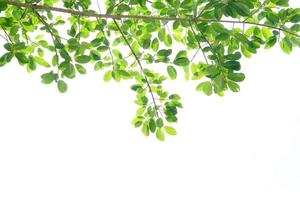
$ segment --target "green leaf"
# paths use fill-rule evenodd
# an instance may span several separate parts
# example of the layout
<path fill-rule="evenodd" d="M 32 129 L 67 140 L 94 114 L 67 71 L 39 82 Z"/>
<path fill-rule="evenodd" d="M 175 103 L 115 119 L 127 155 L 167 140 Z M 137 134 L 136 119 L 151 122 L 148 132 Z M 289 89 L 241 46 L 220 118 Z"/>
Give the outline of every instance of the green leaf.
<path fill-rule="evenodd" d="M 212 91 L 213 91 L 211 82 L 207 81 L 207 82 L 200 83 L 197 87 L 196 90 L 199 91 L 203 91 L 207 96 L 211 96 L 212 95 Z"/>
<path fill-rule="evenodd" d="M 152 133 L 154 133 L 156 129 L 156 123 L 152 117 L 149 121 L 149 128 Z"/>
<path fill-rule="evenodd" d="M 57 87 L 59 91 L 59 92 L 63 93 L 67 92 L 68 87 L 66 83 L 62 80 L 59 80 L 57 83 Z"/>
<path fill-rule="evenodd" d="M 277 41 L 277 37 L 276 36 L 273 36 L 269 37 L 269 38 L 266 43 L 265 49 L 269 49 L 275 45 Z"/>
<path fill-rule="evenodd" d="M 87 72 L 85 68 L 81 65 L 79 64 L 75 64 L 75 66 L 77 70 L 80 74 L 86 74 Z"/>
<path fill-rule="evenodd" d="M 63 76 L 64 76 L 71 79 L 75 78 L 75 73 L 76 73 L 74 65 L 69 62 L 66 61 L 62 63 L 59 66 L 59 68 L 63 73 L 62 72 Z"/>
<path fill-rule="evenodd" d="M 159 41 L 156 37 L 152 42 L 152 43 L 151 47 L 154 52 L 156 52 L 158 50 L 159 46 Z"/>
<path fill-rule="evenodd" d="M 91 59 L 91 57 L 86 55 L 79 55 L 81 56 L 76 56 L 75 59 L 76 62 L 83 64 L 89 63 Z"/>
<path fill-rule="evenodd" d="M 176 69 L 172 66 L 168 66 L 167 69 L 168 74 L 171 80 L 175 80 L 177 77 L 177 73 Z"/>
<path fill-rule="evenodd" d="M 46 67 L 50 67 L 50 64 L 42 58 L 37 56 L 34 56 L 34 62 L 35 62 L 40 65 Z"/>
<path fill-rule="evenodd" d="M 292 43 L 288 37 L 286 37 L 280 42 L 280 46 L 283 51 L 284 52 L 288 54 L 289 54 L 291 53 L 293 48 L 293 44 Z"/>
<path fill-rule="evenodd" d="M 230 81 L 229 80 L 228 85 L 229 89 L 233 92 L 239 92 L 240 91 L 240 87 L 237 83 Z"/>
<path fill-rule="evenodd" d="M 28 59 L 25 54 L 26 53 L 16 53 L 15 55 L 19 63 L 23 65 L 27 63 L 28 63 Z"/>
<path fill-rule="evenodd" d="M 42 83 L 47 84 L 51 84 L 55 79 L 56 81 L 57 75 L 58 74 L 54 74 L 51 70 L 51 72 L 43 74 L 41 77 L 42 81 Z"/>
<path fill-rule="evenodd" d="M 248 6 L 246 6 L 248 5 L 242 2 L 233 2 L 231 5 L 239 15 L 244 16 L 249 16 L 250 14 L 250 10 Z"/>
<path fill-rule="evenodd" d="M 34 58 L 31 56 L 30 55 L 28 59 L 27 70 L 28 72 L 32 72 L 32 71 L 36 70 L 36 63 L 34 62 Z"/>
<path fill-rule="evenodd" d="M 148 125 L 145 123 L 142 127 L 142 132 L 145 136 L 149 136 L 150 135 L 150 131 Z"/>
<path fill-rule="evenodd" d="M 162 128 L 164 125 L 163 119 L 160 118 L 156 120 L 156 125 L 158 128 Z"/>
<path fill-rule="evenodd" d="M 239 62 L 235 61 L 229 61 L 224 63 L 224 67 L 231 70 L 240 70 L 241 68 L 241 66 Z"/>
<path fill-rule="evenodd" d="M 228 79 L 229 79 L 235 82 L 241 82 L 245 80 L 245 75 L 242 73 L 229 73 L 228 75 Z"/>
<path fill-rule="evenodd" d="M 290 20 L 290 22 L 295 23 L 296 23 L 300 22 L 300 14 L 297 14 L 293 16 Z"/>
<path fill-rule="evenodd" d="M 178 66 L 187 66 L 191 63 L 190 62 L 188 58 L 181 57 L 183 58 L 179 58 L 175 59 L 173 63 Z"/>
<path fill-rule="evenodd" d="M 165 126 L 164 129 L 165 132 L 170 135 L 177 135 L 177 131 L 172 127 L 168 126 Z"/>
<path fill-rule="evenodd" d="M 163 142 L 164 140 L 165 142 L 165 136 L 163 130 L 164 129 L 158 128 L 156 132 L 156 137 L 158 140 Z"/>
<path fill-rule="evenodd" d="M 102 43 L 102 39 L 98 38 L 95 39 L 91 41 L 91 45 L 94 47 L 97 47 L 101 45 Z"/>
<path fill-rule="evenodd" d="M 194 5 L 194 1 L 192 0 L 185 0 L 181 3 L 180 7 L 186 9 L 191 9 Z"/>
<path fill-rule="evenodd" d="M 3 11 L 5 11 L 7 8 L 8 7 L 7 2 L 6 0 L 0 0 L 0 12 Z"/>
<path fill-rule="evenodd" d="M 105 82 L 109 82 L 112 78 L 112 71 L 108 70 L 110 71 L 108 71 L 104 74 L 103 79 Z"/>
<path fill-rule="evenodd" d="M 163 2 L 157 1 L 155 2 L 153 2 L 152 5 L 153 8 L 160 9 L 165 8 L 165 4 L 161 3 Z"/>

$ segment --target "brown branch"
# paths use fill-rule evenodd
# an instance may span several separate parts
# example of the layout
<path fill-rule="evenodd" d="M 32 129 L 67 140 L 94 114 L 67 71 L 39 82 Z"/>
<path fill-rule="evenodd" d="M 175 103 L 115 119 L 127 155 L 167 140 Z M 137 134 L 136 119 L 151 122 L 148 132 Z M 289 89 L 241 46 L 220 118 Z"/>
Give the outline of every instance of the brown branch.
<path fill-rule="evenodd" d="M 271 25 L 258 23 L 254 22 L 248 22 L 232 20 L 215 20 L 211 19 L 193 18 L 172 17 L 158 16 L 133 15 L 122 15 L 100 14 L 93 11 L 87 11 L 89 12 L 83 11 L 79 11 L 68 9 L 63 8 L 53 7 L 42 5 L 37 5 L 29 3 L 22 3 L 12 0 L 7 0 L 7 3 L 10 5 L 16 6 L 20 8 L 22 7 L 25 8 L 30 8 L 35 10 L 39 10 L 52 11 L 70 14 L 72 15 L 90 17 L 99 18 L 120 19 L 133 19 L 154 20 L 174 21 L 193 22 L 201 22 L 212 23 L 216 22 L 223 23 L 227 23 L 246 24 L 259 26 L 263 27 L 267 27 L 272 29 L 285 32 L 297 37 L 300 37 L 300 35 L 289 30 L 284 28 Z"/>

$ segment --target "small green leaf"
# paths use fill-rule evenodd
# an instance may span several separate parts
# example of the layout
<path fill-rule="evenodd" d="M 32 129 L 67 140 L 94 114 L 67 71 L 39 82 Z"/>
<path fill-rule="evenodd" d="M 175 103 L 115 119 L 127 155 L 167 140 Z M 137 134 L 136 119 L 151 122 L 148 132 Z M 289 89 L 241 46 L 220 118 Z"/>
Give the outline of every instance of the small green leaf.
<path fill-rule="evenodd" d="M 85 68 L 81 65 L 79 64 L 75 64 L 75 66 L 77 70 L 80 74 L 86 74 L 87 72 Z"/>
<path fill-rule="evenodd" d="M 231 81 L 227 81 L 229 82 L 227 83 L 229 88 L 232 92 L 239 92 L 240 90 L 240 86 L 236 83 Z"/>
<path fill-rule="evenodd" d="M 152 117 L 149 121 L 149 128 L 152 133 L 154 133 L 156 129 L 156 124 L 153 118 Z"/>
<path fill-rule="evenodd" d="M 112 71 L 108 70 L 110 71 L 108 71 L 104 74 L 103 79 L 105 82 L 109 82 L 112 78 Z"/>
<path fill-rule="evenodd" d="M 6 10 L 8 6 L 7 5 L 7 1 L 5 0 L 0 0 L 0 12 L 3 11 L 5 11 Z"/>
<path fill-rule="evenodd" d="M 151 47 L 154 52 L 156 52 L 158 50 L 159 46 L 159 41 L 156 37 L 152 42 L 152 43 Z"/>
<path fill-rule="evenodd" d="M 28 63 L 28 59 L 25 54 L 26 53 L 16 53 L 15 55 L 20 64 L 24 65 L 24 64 Z"/>
<path fill-rule="evenodd" d="M 238 61 L 229 61 L 224 63 L 224 67 L 231 70 L 240 70 L 241 69 L 241 65 L 240 64 Z"/>
<path fill-rule="evenodd" d="M 162 128 L 164 125 L 163 119 L 160 118 L 156 120 L 156 125 L 158 128 Z"/>
<path fill-rule="evenodd" d="M 42 58 L 37 56 L 35 56 L 34 59 L 35 62 L 40 65 L 46 67 L 50 67 L 50 64 Z"/>
<path fill-rule="evenodd" d="M 300 22 L 300 14 L 297 14 L 293 16 L 290 20 L 290 22 L 295 23 L 296 23 Z"/>
<path fill-rule="evenodd" d="M 181 66 L 188 66 L 190 63 L 189 59 L 185 57 L 183 57 L 175 59 L 173 63 L 176 65 Z"/>
<path fill-rule="evenodd" d="M 57 87 L 59 91 L 59 92 L 63 93 L 67 92 L 68 87 L 66 83 L 62 80 L 59 80 L 57 83 Z"/>
<path fill-rule="evenodd" d="M 207 81 L 207 82 L 200 83 L 197 87 L 196 90 L 198 91 L 202 91 L 208 96 L 212 95 L 212 86 L 211 82 Z"/>
<path fill-rule="evenodd" d="M 177 73 L 176 69 L 172 66 L 168 66 L 167 69 L 168 74 L 171 80 L 175 80 L 177 77 Z"/>
<path fill-rule="evenodd" d="M 280 42 L 280 46 L 283 51 L 284 52 L 288 54 L 289 54 L 291 53 L 293 48 L 293 44 L 292 43 L 288 37 L 286 37 Z"/>
<path fill-rule="evenodd" d="M 55 74 L 51 71 L 51 72 L 43 74 L 41 77 L 42 81 L 42 83 L 47 84 L 51 84 L 55 79 L 56 81 L 57 75 Z"/>
<path fill-rule="evenodd" d="M 158 140 L 163 142 L 164 140 L 165 142 L 165 136 L 163 130 L 164 129 L 158 128 L 156 132 L 156 137 Z"/>
<path fill-rule="evenodd" d="M 165 132 L 170 135 L 177 135 L 177 131 L 172 127 L 168 126 L 165 126 L 164 129 Z"/>
<path fill-rule="evenodd" d="M 229 73 L 228 75 L 228 79 L 229 79 L 235 82 L 241 82 L 245 80 L 245 75 L 242 73 Z"/>
<path fill-rule="evenodd" d="M 91 59 L 91 57 L 86 55 L 83 55 L 75 57 L 75 61 L 79 63 L 84 64 L 89 63 Z"/>
<path fill-rule="evenodd" d="M 142 131 L 145 136 L 149 136 L 150 134 L 149 128 L 147 124 L 145 123 L 142 127 Z"/>

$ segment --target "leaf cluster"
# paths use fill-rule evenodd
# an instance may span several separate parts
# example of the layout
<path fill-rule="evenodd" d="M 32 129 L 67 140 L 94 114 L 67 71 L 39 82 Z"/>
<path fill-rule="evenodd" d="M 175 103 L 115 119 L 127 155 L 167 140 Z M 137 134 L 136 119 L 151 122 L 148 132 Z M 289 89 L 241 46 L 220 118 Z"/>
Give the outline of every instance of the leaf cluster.
<path fill-rule="evenodd" d="M 197 81 L 196 91 L 200 91 L 209 96 L 213 94 L 223 96 L 227 90 L 234 92 L 240 91 L 240 83 L 245 80 L 240 61 L 243 57 L 249 58 L 261 48 L 269 49 L 278 43 L 283 52 L 290 54 L 294 48 L 300 46 L 299 34 L 300 30 L 300 8 L 290 8 L 288 0 L 157 0 L 106 0 L 103 5 L 90 0 L 0 0 L 0 35 L 3 48 L 0 57 L 0 68 L 13 60 L 17 60 L 20 66 L 24 66 L 29 73 L 41 67 L 45 71 L 41 76 L 41 82 L 45 84 L 55 84 L 61 93 L 67 92 L 68 88 L 67 82 L 77 76 L 87 74 L 87 66 L 92 66 L 95 71 L 103 71 L 103 79 L 106 83 L 112 80 L 119 82 L 124 81 L 133 81 L 131 89 L 136 95 L 135 103 L 138 109 L 132 123 L 135 127 L 140 128 L 144 135 L 148 136 L 153 133 L 161 141 L 165 141 L 165 134 L 176 135 L 176 131 L 170 124 L 178 122 L 178 109 L 182 108 L 181 97 L 164 89 L 164 82 L 169 79 L 176 80 L 181 70 L 187 80 Z M 165 67 L 159 70 L 153 67 L 158 65 Z M 178 46 L 182 48 L 173 48 Z"/>

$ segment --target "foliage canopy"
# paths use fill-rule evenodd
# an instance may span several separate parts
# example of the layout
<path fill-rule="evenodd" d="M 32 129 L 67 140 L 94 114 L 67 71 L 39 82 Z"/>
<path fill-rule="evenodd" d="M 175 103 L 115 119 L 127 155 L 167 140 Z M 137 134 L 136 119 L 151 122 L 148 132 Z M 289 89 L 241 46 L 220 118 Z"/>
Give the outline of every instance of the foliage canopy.
<path fill-rule="evenodd" d="M 163 84 L 167 79 L 176 80 L 179 71 L 183 71 L 187 80 L 191 79 L 200 82 L 195 90 L 204 92 L 208 96 L 215 94 L 222 96 L 227 89 L 237 93 L 240 89 L 239 83 L 245 79 L 245 75 L 241 71 L 240 60 L 243 56 L 249 58 L 262 47 L 268 49 L 279 43 L 282 50 L 287 54 L 291 53 L 293 48 L 300 46 L 299 34 L 300 30 L 300 9 L 289 8 L 289 0 L 136 0 L 107 0 L 103 2 L 88 0 L 0 0 L 0 36 L 4 44 L 0 57 L 0 68 L 15 59 L 30 72 L 35 71 L 39 67 L 43 68 L 45 73 L 41 75 L 42 83 L 47 84 L 55 83 L 60 92 L 64 93 L 68 90 L 67 79 L 73 79 L 79 74 L 87 74 L 86 65 L 93 65 L 95 71 L 104 70 L 103 80 L 107 82 L 113 79 L 118 82 L 125 80 L 130 80 L 134 82 L 131 88 L 136 94 L 136 103 L 139 107 L 132 122 L 134 126 L 141 129 L 144 135 L 148 136 L 153 132 L 160 141 L 165 141 L 165 134 L 176 135 L 176 130 L 168 124 L 177 122 L 177 115 L 178 109 L 183 107 L 178 94 L 171 94 L 163 88 Z M 162 70 L 150 68 L 159 63 L 166 67 Z M 119 51 L 127 47 L 128 51 Z M 173 47 L 181 44 L 181 48 Z"/>

